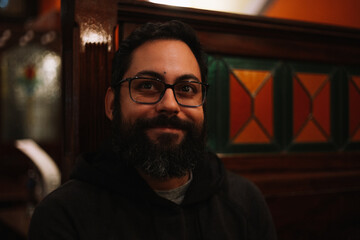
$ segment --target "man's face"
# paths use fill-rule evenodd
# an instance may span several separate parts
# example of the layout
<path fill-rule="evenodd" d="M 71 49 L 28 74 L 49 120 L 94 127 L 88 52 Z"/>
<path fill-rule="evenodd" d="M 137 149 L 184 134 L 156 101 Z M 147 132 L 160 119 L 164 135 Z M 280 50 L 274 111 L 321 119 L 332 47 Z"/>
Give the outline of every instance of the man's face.
<path fill-rule="evenodd" d="M 197 162 L 203 158 L 205 143 L 204 114 L 202 106 L 192 108 L 180 106 L 176 101 L 172 89 L 168 88 L 159 103 L 147 105 L 134 102 L 130 97 L 128 82 L 124 82 L 120 88 L 120 109 L 119 114 L 111 114 L 107 111 L 108 115 L 113 121 L 113 131 L 115 151 L 119 152 L 124 160 L 144 173 L 157 178 L 182 177 L 195 167 Z M 181 41 L 173 40 L 155 40 L 143 44 L 134 51 L 129 68 L 123 78 L 137 77 L 156 77 L 168 84 L 173 84 L 185 80 L 201 80 L 200 70 L 195 57 L 187 45 Z M 111 101 L 107 101 L 107 106 L 111 106 Z"/>
<path fill-rule="evenodd" d="M 129 69 L 125 73 L 123 78 L 128 78 L 136 76 L 157 77 L 169 84 L 174 84 L 185 76 L 194 76 L 190 80 L 201 79 L 200 70 L 196 59 L 189 47 L 184 42 L 176 40 L 157 40 L 144 43 L 133 52 L 132 59 Z M 120 89 L 120 104 L 122 121 L 133 125 L 139 119 L 151 119 L 163 114 L 169 117 L 175 116 L 181 120 L 191 123 L 196 126 L 202 127 L 204 120 L 203 106 L 192 108 L 180 106 L 176 101 L 172 89 L 167 89 L 161 101 L 156 104 L 150 105 L 136 103 L 132 101 L 129 95 L 128 82 L 125 82 Z M 172 136 L 173 144 L 180 144 L 186 135 L 186 130 L 174 127 L 162 126 L 156 126 L 146 130 L 146 134 L 151 141 L 155 144 L 160 143 L 159 140 L 163 136 L 167 135 Z"/>

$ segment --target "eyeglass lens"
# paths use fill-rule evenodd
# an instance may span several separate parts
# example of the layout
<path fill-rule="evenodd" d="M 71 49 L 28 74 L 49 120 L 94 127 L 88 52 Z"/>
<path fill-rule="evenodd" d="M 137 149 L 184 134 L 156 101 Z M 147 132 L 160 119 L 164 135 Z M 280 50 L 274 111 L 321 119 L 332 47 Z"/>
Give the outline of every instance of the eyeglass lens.
<path fill-rule="evenodd" d="M 136 78 L 131 81 L 130 86 L 130 93 L 133 100 L 140 103 L 149 103 L 149 104 L 158 102 L 162 96 L 165 88 L 165 83 L 161 81 L 153 79 L 148 79 Z M 177 102 L 182 105 L 191 106 L 197 106 L 203 104 L 203 87 L 201 83 L 194 82 L 188 81 L 179 82 L 174 85 L 174 91 Z"/>

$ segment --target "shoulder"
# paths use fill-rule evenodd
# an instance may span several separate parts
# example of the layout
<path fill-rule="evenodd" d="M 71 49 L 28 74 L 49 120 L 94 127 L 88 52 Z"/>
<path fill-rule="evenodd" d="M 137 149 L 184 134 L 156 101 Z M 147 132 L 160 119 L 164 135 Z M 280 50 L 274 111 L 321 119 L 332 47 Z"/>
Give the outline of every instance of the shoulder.
<path fill-rule="evenodd" d="M 220 158 L 215 154 L 209 151 L 206 161 L 206 165 L 209 166 L 206 170 L 212 172 L 212 176 L 217 176 L 223 182 L 222 187 L 227 193 L 230 198 L 235 200 L 238 202 L 246 203 L 254 199 L 263 199 L 262 195 L 260 191 L 255 184 L 247 179 L 228 170 L 224 166 Z"/>
<path fill-rule="evenodd" d="M 54 212 L 67 211 L 68 208 L 77 207 L 76 205 L 82 203 L 84 199 L 89 199 L 92 195 L 96 195 L 96 192 L 101 191 L 95 189 L 95 187 L 91 185 L 81 181 L 75 180 L 70 180 L 62 185 L 58 188 L 46 196 L 38 205 L 35 210 L 35 214 L 33 215 L 41 214 L 49 212 Z"/>
<path fill-rule="evenodd" d="M 39 203 L 35 210 L 33 218 L 39 217 L 42 218 L 52 218 L 55 216 L 47 216 L 53 214 L 57 214 L 57 216 L 64 216 L 71 217 L 74 215 L 87 211 L 87 209 L 93 209 L 99 200 L 106 201 L 109 197 L 109 192 L 95 185 L 90 184 L 82 181 L 76 180 L 71 180 L 60 186 L 60 187 L 49 194 Z"/>
<path fill-rule="evenodd" d="M 240 208 L 248 222 L 248 234 L 252 236 L 262 236 L 262 239 L 276 239 L 275 229 L 273 224 L 272 217 L 269 210 L 266 202 L 261 192 L 256 185 L 252 182 L 230 171 L 226 171 L 227 191 L 227 195 L 229 200 L 234 207 L 235 208 Z"/>
<path fill-rule="evenodd" d="M 88 220 L 90 217 L 97 216 L 99 210 L 98 206 L 99 202 L 107 206 L 110 200 L 109 192 L 97 186 L 78 180 L 70 180 L 48 195 L 42 200 L 36 208 L 32 217 L 29 230 L 29 239 L 75 239 L 78 234 L 78 229 L 89 223 Z"/>
<path fill-rule="evenodd" d="M 226 173 L 226 179 L 229 193 L 233 198 L 238 199 L 243 201 L 241 202 L 246 202 L 251 201 L 255 199 L 263 199 L 263 197 L 260 191 L 254 183 L 243 177 L 232 172 L 227 170 Z"/>
<path fill-rule="evenodd" d="M 236 206 L 241 208 L 244 213 L 249 216 L 253 216 L 255 211 L 259 213 L 267 211 L 267 206 L 264 198 L 261 192 L 254 183 L 230 171 L 226 171 L 225 176 L 227 195 L 229 200 Z"/>
<path fill-rule="evenodd" d="M 79 201 L 73 201 L 79 198 L 83 189 L 84 183 L 77 181 L 69 181 L 58 188 L 44 198 L 35 209 L 31 221 L 29 231 L 29 239 L 74 239 L 76 233 L 74 225 L 71 217 L 72 213 L 72 209 L 76 208 Z"/>
<path fill-rule="evenodd" d="M 58 205 L 71 202 L 71 203 L 78 202 L 75 200 L 79 200 L 90 197 L 92 195 L 96 195 L 101 189 L 96 188 L 96 186 L 88 184 L 88 183 L 82 181 L 76 180 L 70 180 L 62 185 L 58 188 L 49 194 L 42 200 L 38 206 L 38 208 L 40 208 L 44 206 L 53 205 Z"/>

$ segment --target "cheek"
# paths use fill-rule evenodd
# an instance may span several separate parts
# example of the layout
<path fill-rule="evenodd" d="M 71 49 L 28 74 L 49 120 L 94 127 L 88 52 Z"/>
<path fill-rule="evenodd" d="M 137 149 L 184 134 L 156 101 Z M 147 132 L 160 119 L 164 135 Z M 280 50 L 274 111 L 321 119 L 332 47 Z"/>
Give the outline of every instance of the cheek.
<path fill-rule="evenodd" d="M 133 121 L 134 115 L 136 115 L 136 106 L 132 106 L 135 104 L 130 98 L 127 88 L 122 88 L 120 92 L 120 96 L 119 100 L 120 102 L 120 106 L 122 118 L 124 121 L 131 122 Z"/>
<path fill-rule="evenodd" d="M 183 111 L 187 117 L 188 118 L 196 124 L 198 125 L 202 125 L 204 121 L 204 115 L 203 108 L 201 107 L 197 108 L 189 108 L 183 109 Z"/>
<path fill-rule="evenodd" d="M 138 104 L 132 101 L 128 95 L 127 94 L 124 98 L 120 98 L 120 102 L 122 119 L 130 123 L 134 123 L 137 119 L 142 118 L 148 118 L 151 112 L 152 105 L 150 105 Z"/>

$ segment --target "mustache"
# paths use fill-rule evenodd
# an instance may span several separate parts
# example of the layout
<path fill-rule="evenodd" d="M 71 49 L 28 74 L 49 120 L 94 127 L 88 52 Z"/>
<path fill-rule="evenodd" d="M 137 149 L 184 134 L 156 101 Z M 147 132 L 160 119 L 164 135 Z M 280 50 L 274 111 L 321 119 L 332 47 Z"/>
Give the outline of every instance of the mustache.
<path fill-rule="evenodd" d="M 183 130 L 188 130 L 193 128 L 193 124 L 191 122 L 184 120 L 181 119 L 176 116 L 169 117 L 165 115 L 159 115 L 159 116 L 152 118 L 142 119 L 138 119 L 136 123 L 136 125 L 137 125 L 143 129 L 146 129 L 158 127 L 164 127 L 175 128 Z"/>

